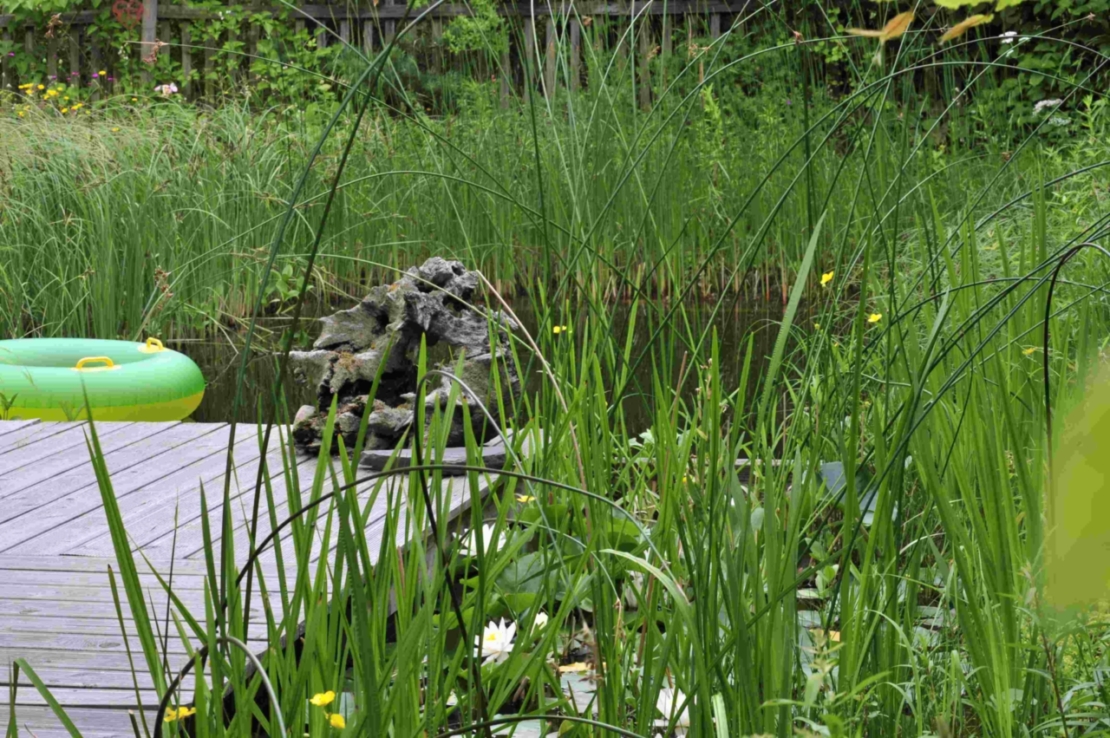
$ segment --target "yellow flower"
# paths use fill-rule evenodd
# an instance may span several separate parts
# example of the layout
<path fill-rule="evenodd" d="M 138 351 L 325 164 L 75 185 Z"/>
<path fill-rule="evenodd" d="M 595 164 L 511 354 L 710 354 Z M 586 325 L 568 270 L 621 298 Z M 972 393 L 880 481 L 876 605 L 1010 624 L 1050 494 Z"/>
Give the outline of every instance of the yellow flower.
<path fill-rule="evenodd" d="M 814 323 L 814 329 L 819 330 L 821 329 L 821 324 L 819 323 Z"/>
<path fill-rule="evenodd" d="M 84 107 L 83 103 L 77 103 L 72 106 L 72 110 L 77 110 L 83 107 Z"/>
<path fill-rule="evenodd" d="M 309 700 L 312 705 L 319 707 L 323 707 L 328 705 L 335 700 L 335 692 L 330 690 L 325 692 L 316 694 Z"/>
<path fill-rule="evenodd" d="M 70 99 L 70 97 L 68 95 L 63 97 L 63 101 L 69 101 Z"/>
<path fill-rule="evenodd" d="M 521 494 L 516 496 L 517 501 L 521 503 L 529 503 L 535 500 L 534 496 L 525 495 Z"/>
<path fill-rule="evenodd" d="M 940 43 L 946 42 L 961 36 L 970 29 L 979 25 L 990 22 L 993 18 L 993 14 L 977 14 L 969 17 L 954 26 L 941 36 L 939 40 Z"/>
<path fill-rule="evenodd" d="M 18 117 L 23 118 L 25 115 L 24 111 L 20 110 L 22 111 L 18 111 Z"/>
<path fill-rule="evenodd" d="M 913 11 L 908 11 L 894 16 L 881 30 L 859 29 L 851 28 L 847 29 L 847 33 L 851 35 L 878 38 L 882 44 L 889 40 L 900 37 L 906 32 L 914 19 L 914 15 Z"/>
<path fill-rule="evenodd" d="M 107 74 L 105 70 L 99 70 L 98 74 L 101 76 L 107 76 Z"/>
<path fill-rule="evenodd" d="M 46 97 L 54 97 L 58 95 L 58 91 L 54 89 L 49 89 L 45 94 Z"/>
<path fill-rule="evenodd" d="M 59 111 L 63 114 L 69 112 L 69 108 L 63 108 Z"/>
<path fill-rule="evenodd" d="M 38 91 L 39 89 L 40 91 L 45 89 L 45 86 L 42 84 L 38 84 L 37 87 Z"/>
<path fill-rule="evenodd" d="M 824 287 L 833 280 L 835 272 L 833 271 L 822 274 L 820 282 L 821 286 Z"/>
<path fill-rule="evenodd" d="M 567 326 L 560 326 L 556 325 L 558 326 L 554 326 L 553 331 L 554 334 L 558 334 L 566 332 L 569 332 Z"/>
<path fill-rule="evenodd" d="M 169 723 L 186 718 L 190 716 L 195 715 L 196 711 L 193 707 L 184 706 L 175 710 L 174 708 L 168 708 L 164 718 L 164 722 Z"/>
<path fill-rule="evenodd" d="M 868 322 L 874 324 L 879 322 L 883 317 L 881 313 L 872 313 L 868 318 Z"/>
<path fill-rule="evenodd" d="M 583 662 L 575 662 L 570 664 L 560 665 L 556 668 L 559 673 L 579 673 L 589 671 L 589 665 Z"/>
<path fill-rule="evenodd" d="M 131 102 L 137 102 L 139 98 L 133 97 L 131 98 Z"/>
<path fill-rule="evenodd" d="M 1023 355 L 1028 356 L 1032 354 L 1036 351 L 1036 347 L 1029 347 L 1027 348 L 1022 351 Z"/>
<path fill-rule="evenodd" d="M 339 714 L 330 714 L 328 720 L 329 718 L 329 724 L 334 728 L 338 729 L 342 729 L 346 727 L 345 719 L 343 715 Z"/>
<path fill-rule="evenodd" d="M 121 130 L 120 129 L 119 127 L 112 127 L 110 132 L 117 133 Z"/>

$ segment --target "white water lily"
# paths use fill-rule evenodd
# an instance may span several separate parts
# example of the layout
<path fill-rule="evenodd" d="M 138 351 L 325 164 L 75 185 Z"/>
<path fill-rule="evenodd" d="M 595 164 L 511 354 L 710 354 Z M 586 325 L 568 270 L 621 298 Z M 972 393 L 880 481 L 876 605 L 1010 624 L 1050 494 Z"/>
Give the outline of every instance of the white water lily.
<path fill-rule="evenodd" d="M 501 663 L 507 659 L 512 651 L 516 628 L 516 622 L 510 622 L 507 627 L 503 618 L 499 623 L 490 622 L 485 628 L 482 636 L 475 636 L 475 656 L 483 656 L 483 666 L 492 663 Z"/>
<path fill-rule="evenodd" d="M 533 629 L 538 630 L 543 628 L 549 623 L 549 616 L 541 610 L 535 616 L 533 623 Z"/>
<path fill-rule="evenodd" d="M 655 719 L 654 724 L 660 731 L 665 730 L 671 724 L 671 720 L 675 715 L 677 708 L 686 701 L 686 695 L 680 690 L 669 687 L 661 689 L 657 698 L 656 709 L 666 717 L 662 719 Z M 674 736 L 685 736 L 689 730 L 691 725 L 688 707 L 684 707 L 680 715 L 674 718 Z"/>
<path fill-rule="evenodd" d="M 506 542 L 506 538 L 503 532 L 499 534 L 495 535 L 495 526 L 491 524 L 483 524 L 481 527 L 481 533 L 486 552 L 502 548 Z M 460 553 L 477 555 L 478 551 L 478 542 L 477 529 L 473 529 L 460 541 L 459 546 Z"/>

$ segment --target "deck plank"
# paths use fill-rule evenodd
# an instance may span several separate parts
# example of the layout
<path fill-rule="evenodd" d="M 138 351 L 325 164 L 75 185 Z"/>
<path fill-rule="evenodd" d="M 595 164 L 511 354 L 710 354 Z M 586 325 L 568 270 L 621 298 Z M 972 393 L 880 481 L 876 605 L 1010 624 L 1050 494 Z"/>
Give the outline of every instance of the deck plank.
<path fill-rule="evenodd" d="M 0 664 L 26 657 L 86 737 L 132 735 L 128 711 L 138 707 L 134 679 L 145 708 L 156 705 L 154 686 L 138 646 L 134 620 L 125 600 L 122 613 L 124 635 L 108 581 L 108 567 L 118 571 L 114 546 L 107 529 L 101 496 L 85 443 L 86 423 L 0 423 Z M 166 578 L 173 566 L 173 589 L 183 606 L 203 621 L 207 577 L 200 489 L 205 489 L 214 545 L 220 545 L 228 424 L 159 423 L 97 423 L 118 506 L 131 540 L 147 607 L 163 630 L 169 599 L 155 572 Z M 278 521 L 286 517 L 290 508 L 281 444 L 285 431 L 274 437 L 265 455 L 260 450 L 257 426 L 237 426 L 229 515 L 237 562 L 245 561 L 254 487 L 259 468 L 265 460 Z M 403 507 L 420 499 L 405 492 L 405 475 L 382 482 L 375 497 L 373 482 L 358 490 L 363 506 L 374 503 L 365 513 L 372 554 L 376 557 L 385 528 L 387 500 L 403 505 L 398 546 L 410 539 Z M 294 571 L 279 572 L 273 549 L 261 558 L 261 574 L 268 588 L 264 596 L 256 582 L 251 600 L 252 646 L 264 651 L 267 610 L 281 619 L 282 605 L 277 579 Z M 66 734 L 37 691 L 22 677 L 16 701 L 17 722 L 22 732 L 43 737 Z M 464 478 L 446 479 L 436 493 L 449 520 L 466 511 L 473 494 Z M 298 455 L 295 466 L 302 503 L 308 500 L 320 460 Z M 187 648 L 171 624 L 167 648 L 170 670 L 177 671 L 187 662 Z M 263 506 L 258 536 L 270 532 L 270 510 Z M 7 690 L 11 680 L 9 669 L 0 669 L 0 687 Z M 318 539 L 312 562 L 336 544 L 321 545 Z M 478 494 L 484 494 L 496 477 L 483 479 Z M 0 706 L 0 725 L 6 725 L 8 705 Z M 286 531 L 279 541 L 287 545 L 292 532 Z M 329 513 L 326 503 L 319 511 L 321 518 Z M 330 473 L 323 491 L 331 491 Z"/>
<path fill-rule="evenodd" d="M 0 456 L 10 451 L 22 448 L 40 438 L 64 432 L 72 428 L 84 425 L 84 421 L 69 423 L 50 423 L 44 424 L 37 421 L 6 421 L 0 422 Z"/>
<path fill-rule="evenodd" d="M 98 509 L 102 504 L 101 495 L 91 462 L 83 466 L 7 497 L 0 509 L 0 552 L 7 551 L 36 536 L 44 534 L 56 535 L 59 526 L 72 521 L 83 513 Z M 203 457 L 224 442 L 216 427 L 194 424 L 178 424 L 144 441 L 103 455 L 111 476 L 112 487 L 118 499 L 175 470 L 181 464 Z M 12 552 L 25 554 L 37 552 L 35 546 Z M 102 517 L 99 525 L 107 527 Z"/>
<path fill-rule="evenodd" d="M 39 423 L 40 421 L 36 419 L 30 419 L 28 420 L 6 420 L 0 421 L 0 436 L 13 432 L 25 427 Z"/>
<path fill-rule="evenodd" d="M 65 474 L 76 471 L 84 470 L 89 474 L 93 474 L 87 449 L 83 445 L 60 454 L 50 456 L 41 463 L 23 465 L 19 463 L 17 454 L 15 461 L 8 461 L 14 466 L 18 465 L 13 472 L 0 477 L 0 500 L 6 499 L 46 480 L 53 480 Z M 147 440 L 154 434 L 178 425 L 177 423 L 161 423 L 157 424 L 135 424 L 100 439 L 102 451 L 107 454 L 138 444 Z M 65 484 L 72 485 L 73 481 L 66 480 Z"/>
<path fill-rule="evenodd" d="M 170 560 L 175 526 L 166 524 L 167 512 L 160 495 L 135 495 L 120 501 L 120 509 L 126 526 L 134 542 L 133 550 L 142 550 L 149 559 Z M 186 535 L 185 531 L 199 530 L 197 523 L 200 519 L 200 482 L 203 482 L 209 507 L 218 510 L 221 504 L 225 477 L 225 458 L 222 450 L 211 467 L 193 467 L 180 470 L 182 474 L 193 476 L 195 484 L 189 489 L 183 489 L 175 501 L 172 517 L 177 519 L 178 551 Z M 234 472 L 232 476 L 232 498 L 237 497 L 242 489 L 252 490 L 260 463 L 260 440 L 252 433 L 248 434 L 237 432 Z M 64 551 L 68 555 L 101 557 L 114 555 L 113 543 L 106 531 L 94 537 L 82 540 Z M 272 473 L 280 473 L 282 466 L 279 442 L 276 437 L 271 439 L 272 450 L 266 457 L 267 469 Z M 166 538 L 164 545 L 153 545 L 161 538 Z"/>

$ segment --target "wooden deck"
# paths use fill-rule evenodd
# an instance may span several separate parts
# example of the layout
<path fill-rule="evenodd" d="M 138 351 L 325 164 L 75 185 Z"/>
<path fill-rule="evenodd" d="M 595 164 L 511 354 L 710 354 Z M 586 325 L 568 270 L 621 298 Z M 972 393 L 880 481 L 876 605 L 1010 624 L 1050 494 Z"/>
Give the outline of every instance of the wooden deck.
<path fill-rule="evenodd" d="M 0 664 L 0 730 L 9 722 L 8 696 L 13 659 L 24 657 L 51 689 L 84 736 L 132 736 L 130 712 L 151 711 L 158 702 L 133 634 L 129 645 L 139 673 L 138 695 L 108 580 L 108 567 L 119 570 L 86 444 L 87 424 L 0 420 Z M 205 487 L 213 536 L 219 536 L 229 425 L 219 423 L 97 423 L 97 428 L 119 508 L 128 531 L 152 609 L 164 618 L 167 597 L 150 568 L 165 575 L 173 565 L 175 591 L 193 613 L 204 613 L 205 566 L 200 488 Z M 236 552 L 241 564 L 248 550 L 247 531 L 254 484 L 261 458 L 258 428 L 251 425 L 237 427 L 231 498 Z M 20 734 L 45 738 L 68 735 L 31 684 L 21 676 L 15 711 Z M 286 500 L 279 444 L 275 433 L 267 457 L 276 500 Z M 470 495 L 461 477 L 450 487 L 452 517 L 467 509 Z M 298 474 L 303 493 L 311 488 L 317 459 L 299 458 Z M 380 540 L 385 494 L 380 495 L 370 516 L 369 538 Z M 176 671 L 185 662 L 184 647 L 173 636 L 169 640 L 170 667 Z M 272 582 L 276 567 L 272 553 L 262 556 L 263 575 Z M 269 518 L 264 514 L 259 521 L 259 537 L 269 533 Z M 260 602 L 252 604 L 252 618 L 262 622 Z M 270 599 L 276 615 L 281 610 L 277 594 Z M 125 626 L 131 619 L 124 600 Z M 371 489 L 359 491 L 365 500 Z"/>

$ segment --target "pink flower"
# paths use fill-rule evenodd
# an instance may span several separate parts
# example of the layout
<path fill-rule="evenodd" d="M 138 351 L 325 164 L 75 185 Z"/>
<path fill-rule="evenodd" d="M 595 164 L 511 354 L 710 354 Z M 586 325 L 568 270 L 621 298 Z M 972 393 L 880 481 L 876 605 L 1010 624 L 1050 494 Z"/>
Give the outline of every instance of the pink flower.
<path fill-rule="evenodd" d="M 160 93 L 164 97 L 170 97 L 178 92 L 178 87 L 173 83 L 169 83 L 156 86 L 155 91 Z"/>

